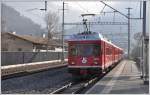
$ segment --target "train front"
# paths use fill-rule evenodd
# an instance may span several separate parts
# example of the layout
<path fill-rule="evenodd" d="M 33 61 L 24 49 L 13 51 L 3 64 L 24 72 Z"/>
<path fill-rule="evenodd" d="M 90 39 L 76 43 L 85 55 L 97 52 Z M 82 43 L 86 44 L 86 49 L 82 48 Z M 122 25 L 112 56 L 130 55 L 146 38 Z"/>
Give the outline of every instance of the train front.
<path fill-rule="evenodd" d="M 101 53 L 101 40 L 94 37 L 94 35 L 90 34 L 85 34 L 87 35 L 77 36 L 76 35 L 77 39 L 73 39 L 69 41 L 68 42 L 69 47 L 68 50 L 68 67 L 69 73 L 70 73 L 74 76 L 90 76 L 94 74 L 94 75 L 99 74 L 101 73 L 102 67 L 101 69 L 102 65 L 101 63 L 102 58 Z"/>

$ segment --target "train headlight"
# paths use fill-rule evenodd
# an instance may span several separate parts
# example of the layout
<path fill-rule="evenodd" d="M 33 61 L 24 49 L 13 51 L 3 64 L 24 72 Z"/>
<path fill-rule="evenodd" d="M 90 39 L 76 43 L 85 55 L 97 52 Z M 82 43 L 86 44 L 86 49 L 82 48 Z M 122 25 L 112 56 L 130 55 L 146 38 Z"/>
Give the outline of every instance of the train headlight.
<path fill-rule="evenodd" d="M 98 63 L 99 62 L 95 62 L 93 63 L 97 65 Z"/>
<path fill-rule="evenodd" d="M 71 64 L 75 64 L 75 62 L 71 62 Z"/>

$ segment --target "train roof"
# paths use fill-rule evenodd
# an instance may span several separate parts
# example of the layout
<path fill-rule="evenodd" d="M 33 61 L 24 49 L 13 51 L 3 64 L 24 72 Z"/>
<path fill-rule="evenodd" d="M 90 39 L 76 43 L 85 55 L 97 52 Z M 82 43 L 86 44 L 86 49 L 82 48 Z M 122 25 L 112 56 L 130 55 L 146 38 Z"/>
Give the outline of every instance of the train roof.
<path fill-rule="evenodd" d="M 103 37 L 100 33 L 94 32 L 85 32 L 81 33 L 75 34 L 69 36 L 67 39 L 69 41 L 77 41 L 90 40 L 102 40 L 103 38 Z"/>
<path fill-rule="evenodd" d="M 108 41 L 108 40 L 104 38 L 105 39 L 101 39 L 102 41 L 106 41 L 105 42 L 110 44 L 116 48 L 121 49 L 119 50 L 123 50 L 123 49 L 117 46 L 110 41 Z"/>
<path fill-rule="evenodd" d="M 106 42 L 121 50 L 122 50 L 124 49 L 120 48 L 114 44 L 109 40 L 102 35 L 101 33 L 97 32 L 84 32 L 82 33 L 74 34 L 68 37 L 69 38 L 64 38 L 68 41 L 80 41 L 93 40 L 101 40 Z"/>

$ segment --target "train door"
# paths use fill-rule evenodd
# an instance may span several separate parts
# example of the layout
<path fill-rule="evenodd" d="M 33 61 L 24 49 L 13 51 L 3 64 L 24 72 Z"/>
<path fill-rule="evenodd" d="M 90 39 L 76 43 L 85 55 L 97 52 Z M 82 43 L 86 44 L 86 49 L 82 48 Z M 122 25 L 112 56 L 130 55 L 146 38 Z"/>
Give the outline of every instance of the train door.
<path fill-rule="evenodd" d="M 109 61 L 110 59 L 109 64 L 110 62 L 109 66 L 113 65 L 112 64 L 112 47 L 113 46 L 109 45 Z"/>
<path fill-rule="evenodd" d="M 111 46 L 111 61 L 113 65 L 113 46 Z"/>
<path fill-rule="evenodd" d="M 115 58 L 115 62 L 117 62 L 117 51 L 115 46 L 115 55 L 114 53 Z"/>
<path fill-rule="evenodd" d="M 104 41 L 104 51 L 103 49 L 104 53 L 104 69 L 106 69 L 106 60 L 107 62 L 106 57 L 106 43 Z"/>
<path fill-rule="evenodd" d="M 105 55 L 105 63 L 106 61 L 105 66 L 107 69 L 111 64 L 111 48 L 109 44 L 105 43 L 105 52 L 106 50 Z"/>
<path fill-rule="evenodd" d="M 113 62 L 112 61 L 112 47 L 109 43 L 108 49 L 110 50 L 108 50 L 109 62 L 108 61 L 109 65 L 110 66 L 111 66 Z"/>
<path fill-rule="evenodd" d="M 114 65 L 115 56 L 114 55 L 114 47 L 112 45 L 112 61 Z"/>
<path fill-rule="evenodd" d="M 105 42 L 101 41 L 101 60 L 102 64 L 101 65 L 103 70 L 104 68 L 104 43 Z"/>
<path fill-rule="evenodd" d="M 105 46 L 105 42 L 103 42 L 103 49 L 102 47 L 103 51 L 102 49 L 103 53 L 103 69 L 107 68 L 105 67 L 106 63 L 106 56 L 105 52 L 106 54 L 105 49 L 106 51 Z"/>

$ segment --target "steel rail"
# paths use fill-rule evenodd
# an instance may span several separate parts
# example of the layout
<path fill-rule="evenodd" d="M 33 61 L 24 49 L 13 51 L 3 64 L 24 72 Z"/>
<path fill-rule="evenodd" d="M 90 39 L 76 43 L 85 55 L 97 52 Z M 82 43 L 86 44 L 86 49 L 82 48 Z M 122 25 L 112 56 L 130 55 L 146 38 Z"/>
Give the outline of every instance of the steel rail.
<path fill-rule="evenodd" d="M 63 86 L 52 92 L 49 94 L 78 94 L 82 92 L 83 90 L 87 88 L 87 89 L 93 85 L 98 81 L 101 79 L 115 67 L 116 67 L 117 64 L 118 66 L 118 62 L 119 64 L 121 60 L 120 60 L 115 64 L 108 70 L 107 70 L 99 76 L 97 77 L 95 77 L 84 82 L 85 81 L 81 82 L 75 82 L 77 83 L 73 82 L 72 82 Z M 73 88 L 73 87 L 77 88 L 72 90 L 74 91 L 71 91 L 71 93 L 69 88 Z M 67 91 L 68 89 L 69 93 Z M 66 90 L 67 93 L 65 93 Z"/>
<path fill-rule="evenodd" d="M 85 88 L 99 80 L 101 78 L 95 77 L 97 78 L 94 78 L 90 80 L 86 81 L 88 82 L 84 82 L 78 83 L 79 82 L 76 83 L 72 82 L 65 85 L 50 93 L 51 94 L 59 94 L 63 93 L 63 91 L 67 90 L 67 89 L 72 87 L 76 87 L 76 85 L 80 84 L 78 85 L 82 86 L 77 89 L 74 90 L 76 91 L 72 91 L 71 94 L 78 94 L 79 93 Z"/>

